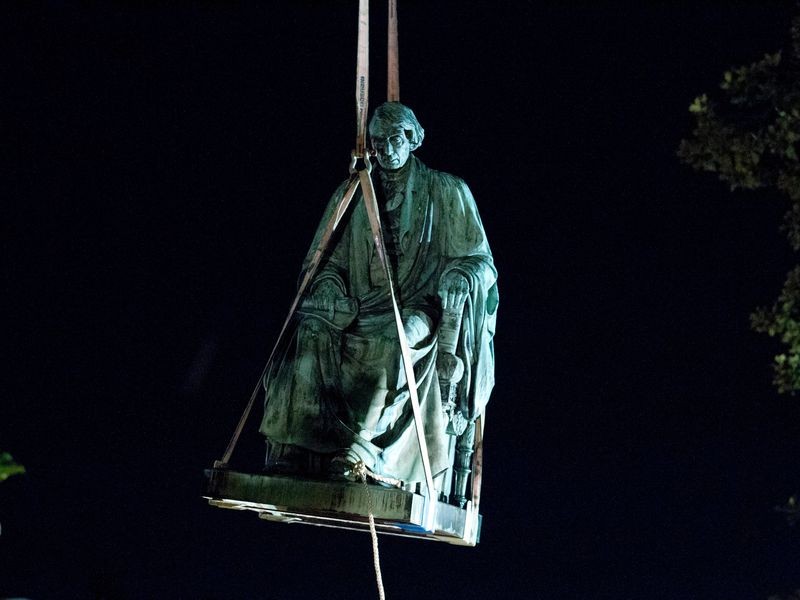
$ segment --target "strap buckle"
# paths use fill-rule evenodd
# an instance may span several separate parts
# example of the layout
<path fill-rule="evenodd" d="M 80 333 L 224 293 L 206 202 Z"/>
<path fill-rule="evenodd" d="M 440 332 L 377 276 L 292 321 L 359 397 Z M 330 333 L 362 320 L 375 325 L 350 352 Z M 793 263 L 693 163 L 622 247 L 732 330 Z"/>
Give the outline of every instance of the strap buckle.
<path fill-rule="evenodd" d="M 359 155 L 355 150 L 351 150 L 351 159 L 349 169 L 350 174 L 355 174 L 358 172 L 365 170 L 369 173 L 371 173 L 373 166 L 370 158 L 370 151 L 365 151 L 363 155 Z M 361 160 L 364 166 L 362 168 L 358 168 L 359 160 Z"/>

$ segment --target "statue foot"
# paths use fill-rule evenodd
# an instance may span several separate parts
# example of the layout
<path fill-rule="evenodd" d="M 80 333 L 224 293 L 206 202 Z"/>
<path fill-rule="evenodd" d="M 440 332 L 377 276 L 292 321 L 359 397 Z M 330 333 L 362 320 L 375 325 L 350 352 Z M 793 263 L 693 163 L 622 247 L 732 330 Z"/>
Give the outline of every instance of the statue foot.
<path fill-rule="evenodd" d="M 355 482 L 359 480 L 355 470 L 356 463 L 361 459 L 349 452 L 335 456 L 331 461 L 328 470 L 328 475 L 330 479 L 338 481 L 346 481 Z"/>

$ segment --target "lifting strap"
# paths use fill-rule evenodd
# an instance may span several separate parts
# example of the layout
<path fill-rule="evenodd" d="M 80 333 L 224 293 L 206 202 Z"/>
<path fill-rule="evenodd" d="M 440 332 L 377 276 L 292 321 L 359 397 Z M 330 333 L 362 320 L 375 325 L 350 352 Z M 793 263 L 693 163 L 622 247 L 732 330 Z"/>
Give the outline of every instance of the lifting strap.
<path fill-rule="evenodd" d="M 377 253 L 388 281 L 389 292 L 391 297 L 396 326 L 400 345 L 405 376 L 407 382 L 427 490 L 426 515 L 432 518 L 432 509 L 435 505 L 436 497 L 423 423 L 411 353 L 394 287 L 393 276 L 389 260 L 386 254 L 377 201 L 368 168 L 359 172 L 363 196 Z M 431 530 L 433 523 L 425 523 L 425 528 Z"/>
<path fill-rule="evenodd" d="M 344 194 L 332 214 L 324 230 L 317 247 L 311 259 L 286 317 L 266 363 L 226 449 L 220 461 L 215 462 L 215 468 L 225 467 L 229 462 L 239 438 L 252 410 L 255 400 L 262 388 L 263 380 L 275 357 L 294 314 L 310 283 L 317 272 L 325 251 L 334 232 L 340 223 L 350 204 L 360 181 L 357 176 L 352 176 Z"/>
<path fill-rule="evenodd" d="M 478 512 L 480 503 L 480 493 L 482 481 L 483 465 L 483 443 L 485 424 L 485 406 L 484 409 L 476 419 L 475 428 L 474 453 L 472 467 L 472 476 L 471 499 L 475 511 Z"/>
<path fill-rule="evenodd" d="M 366 145 L 368 102 L 369 40 L 369 0 L 359 0 L 359 11 L 358 48 L 356 82 L 356 105 L 357 127 L 356 142 L 350 167 L 351 177 L 345 192 L 329 219 L 303 278 L 261 375 L 221 460 L 214 463 L 216 468 L 227 466 L 269 369 L 298 306 L 318 270 L 333 233 L 338 227 L 360 184 L 377 254 L 387 279 L 400 346 L 405 377 L 407 382 L 426 485 L 426 500 L 423 527 L 429 531 L 433 530 L 435 519 L 436 493 L 431 470 L 412 359 L 394 286 L 392 270 L 385 249 L 377 201 L 370 174 L 372 168 Z M 392 21 L 395 26 L 395 71 L 396 67 L 396 1 L 391 0 L 389 5 L 394 5 L 395 15 L 393 20 L 390 6 L 390 30 Z M 395 82 L 394 94 L 399 94 L 396 72 L 394 77 L 390 76 Z M 362 159 L 363 168 L 356 170 L 357 159 Z M 392 45 L 390 32 L 390 56 Z"/>
<path fill-rule="evenodd" d="M 358 38 L 357 47 L 356 88 L 356 116 L 357 130 L 354 158 L 365 158 L 367 154 L 366 145 L 367 118 L 368 112 L 369 66 L 369 7 L 368 0 L 359 0 Z"/>
<path fill-rule="evenodd" d="M 376 250 L 387 279 L 401 351 L 403 366 L 409 393 L 418 444 L 422 462 L 426 486 L 425 516 L 423 526 L 428 530 L 433 530 L 435 516 L 436 494 L 427 447 L 415 375 L 409 346 L 394 286 L 393 276 L 389 260 L 386 254 L 377 201 L 371 177 L 371 165 L 366 148 L 366 121 L 361 120 L 366 113 L 368 105 L 368 97 L 364 92 L 369 88 L 363 79 L 368 79 L 368 57 L 369 15 L 368 0 L 359 0 L 359 21 L 356 98 L 358 115 L 356 147 L 353 153 L 352 170 L 356 159 L 363 158 L 364 167 L 357 171 L 362 190 L 362 194 Z M 392 46 L 396 49 L 396 0 L 390 0 L 389 21 L 389 62 L 391 63 Z M 395 93 L 399 94 L 399 79 L 390 73 L 389 80 L 395 79 Z M 392 22 L 395 26 L 394 43 L 392 43 Z"/>
<path fill-rule="evenodd" d="M 387 102 L 399 102 L 399 60 L 397 6 L 397 0 L 388 0 L 388 38 L 387 61 Z"/>

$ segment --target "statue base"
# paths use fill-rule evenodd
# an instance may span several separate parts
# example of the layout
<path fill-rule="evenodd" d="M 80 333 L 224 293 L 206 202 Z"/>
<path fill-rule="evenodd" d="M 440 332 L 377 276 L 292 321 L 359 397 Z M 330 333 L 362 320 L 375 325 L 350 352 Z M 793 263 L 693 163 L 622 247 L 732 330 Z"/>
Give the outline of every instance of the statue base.
<path fill-rule="evenodd" d="M 206 498 L 211 506 L 256 512 L 261 519 L 285 523 L 296 523 L 362 531 L 369 531 L 368 517 L 370 504 L 378 533 L 438 541 L 464 546 L 475 546 L 479 540 L 481 517 L 470 501 L 463 508 L 436 501 L 435 524 L 431 532 L 423 527 L 426 497 L 409 491 L 369 484 L 368 491 L 362 483 L 343 482 L 272 475 L 243 473 L 221 468 L 205 470 L 207 481 Z"/>

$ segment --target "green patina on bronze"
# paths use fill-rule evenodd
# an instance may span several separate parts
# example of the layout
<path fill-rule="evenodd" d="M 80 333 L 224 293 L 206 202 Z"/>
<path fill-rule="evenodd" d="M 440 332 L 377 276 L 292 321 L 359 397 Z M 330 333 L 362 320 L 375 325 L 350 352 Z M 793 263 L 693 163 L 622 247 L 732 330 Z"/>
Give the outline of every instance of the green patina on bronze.
<path fill-rule="evenodd" d="M 379 260 L 359 190 L 339 235 L 333 240 L 296 319 L 296 328 L 282 355 L 275 360 L 265 378 L 265 409 L 260 429 L 269 442 L 268 466 L 273 472 L 324 473 L 331 470 L 331 458 L 339 456 L 351 462 L 361 460 L 375 472 L 410 483 L 424 480 L 387 281 Z M 453 463 L 455 446 L 470 447 L 460 462 L 468 462 L 475 421 L 485 407 L 494 383 L 493 341 L 498 303 L 495 266 L 473 196 L 461 178 L 427 168 L 413 153 L 421 144 L 425 133 L 411 110 L 399 103 L 386 103 L 378 108 L 370 123 L 370 136 L 379 164 L 376 180 L 384 236 L 395 279 L 395 287 L 411 349 L 432 469 L 440 481 Z M 345 190 L 346 182 L 334 193 L 305 262 L 306 269 L 326 223 Z"/>

